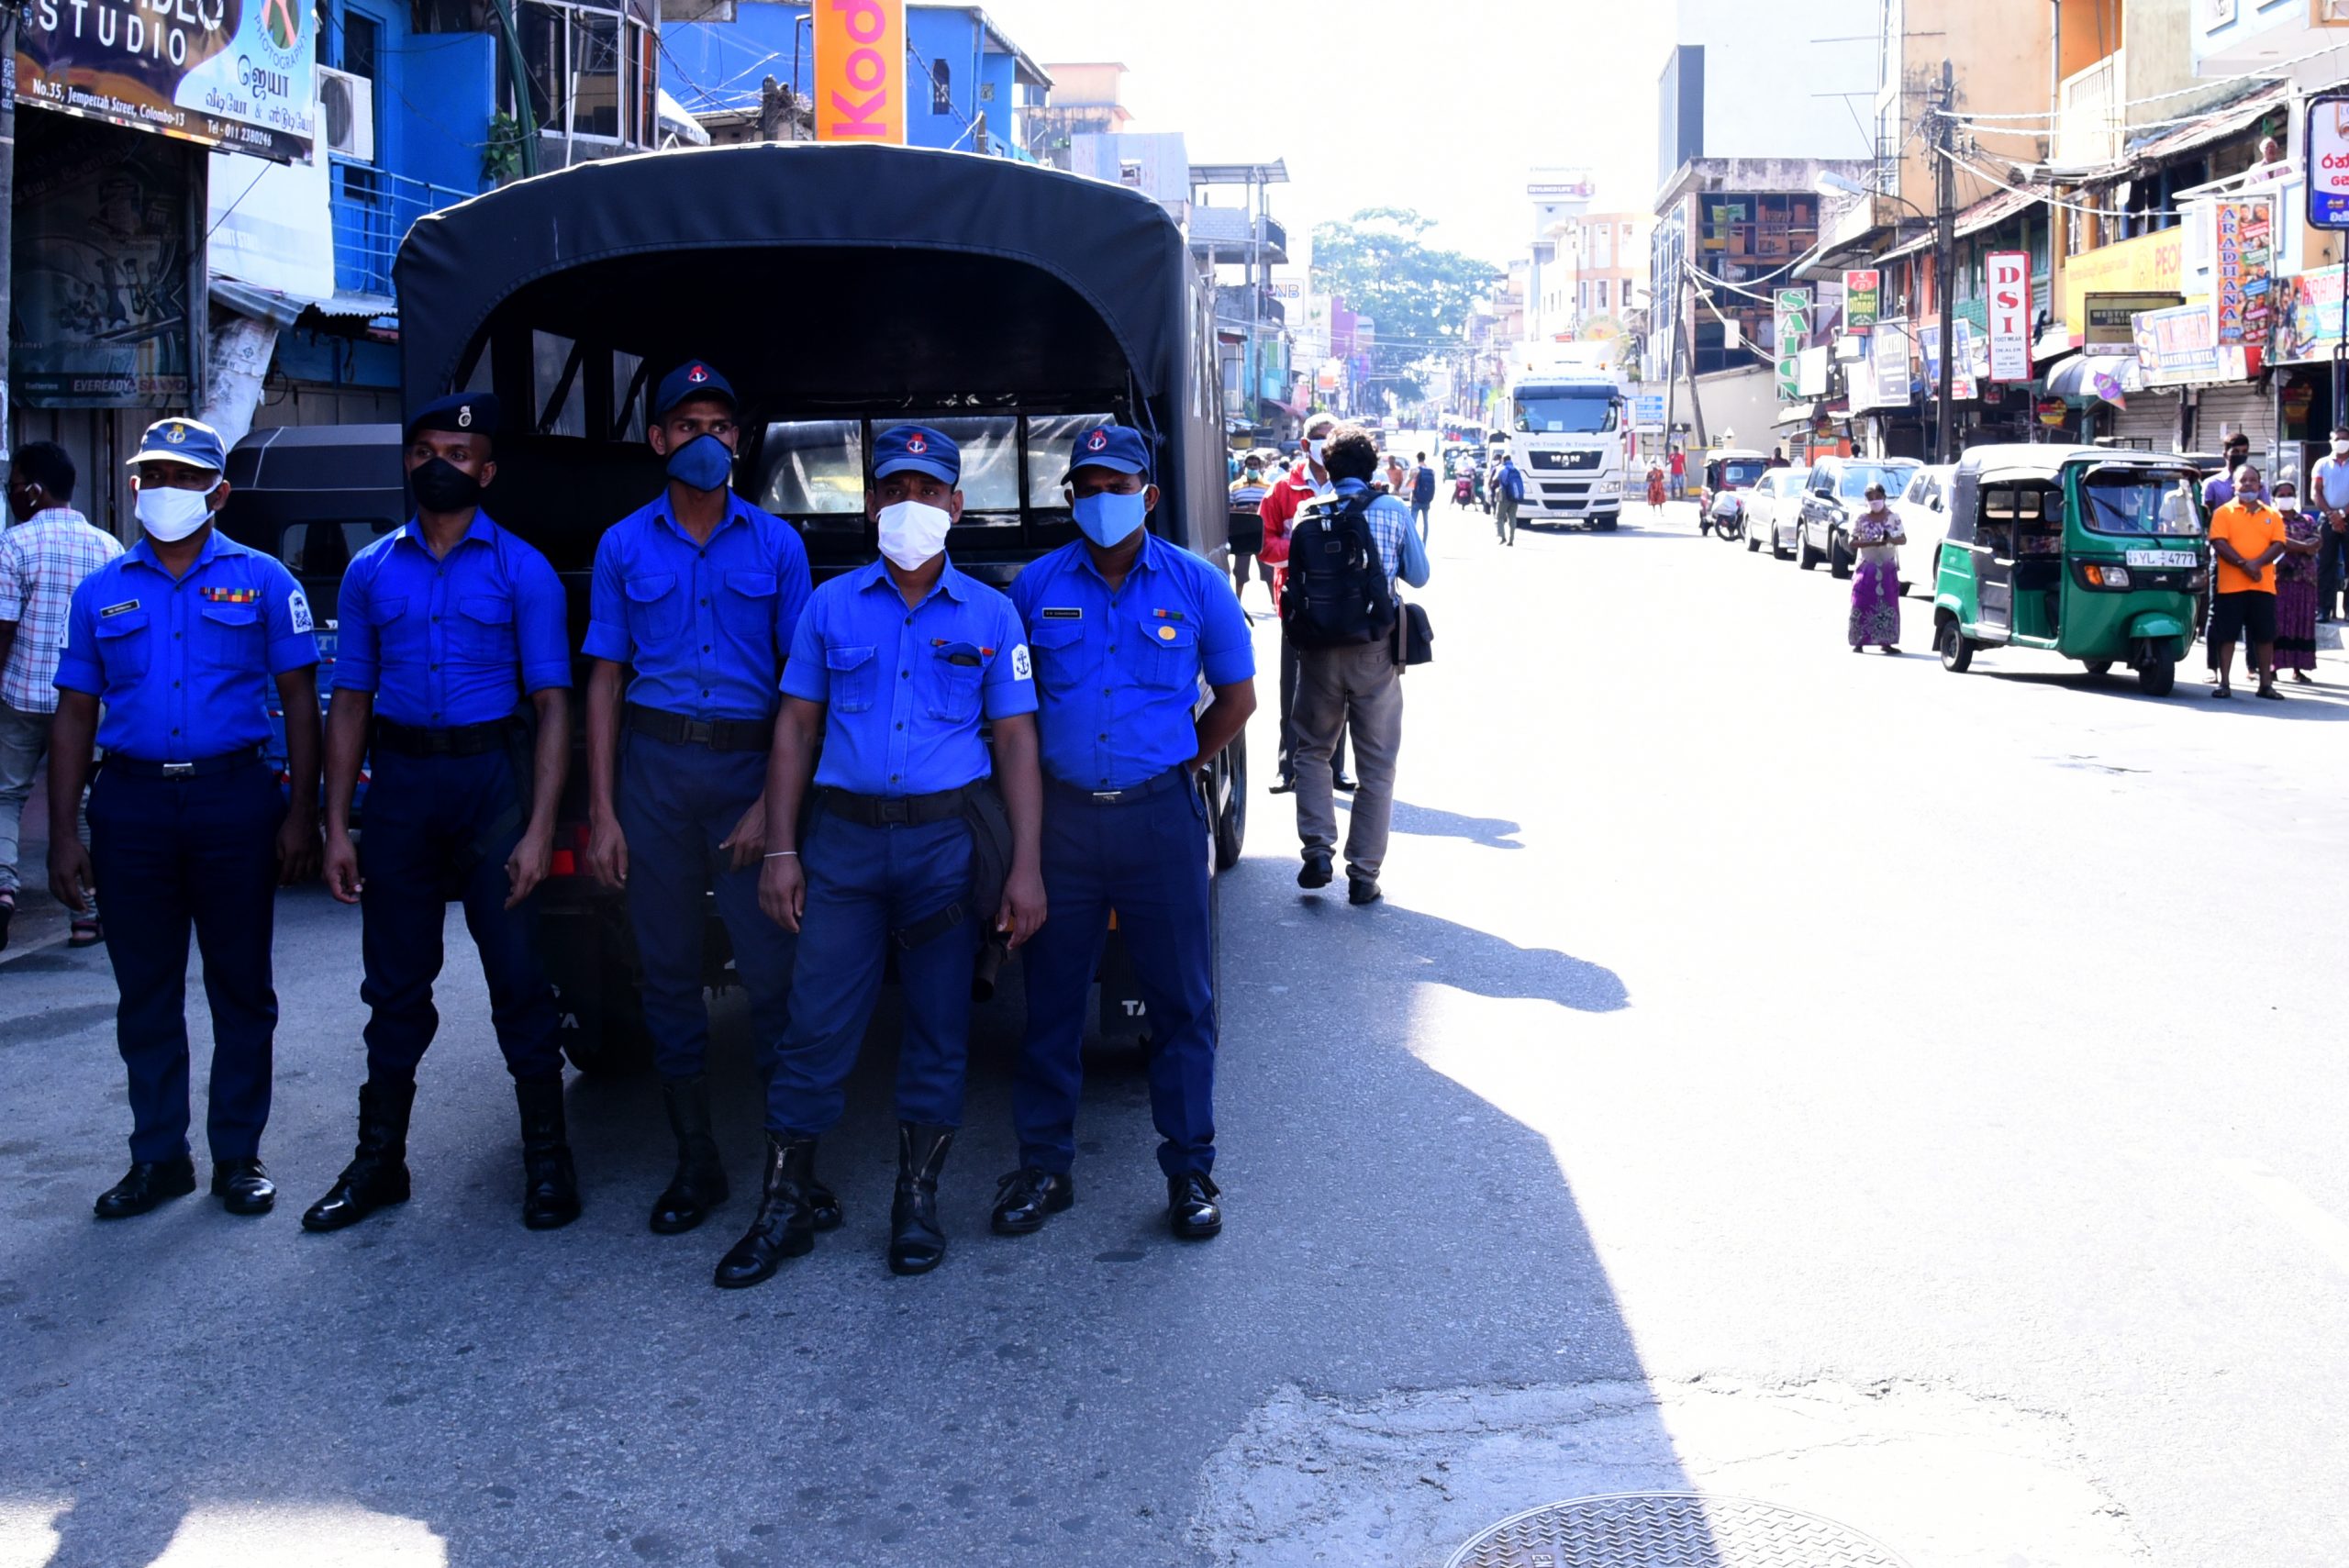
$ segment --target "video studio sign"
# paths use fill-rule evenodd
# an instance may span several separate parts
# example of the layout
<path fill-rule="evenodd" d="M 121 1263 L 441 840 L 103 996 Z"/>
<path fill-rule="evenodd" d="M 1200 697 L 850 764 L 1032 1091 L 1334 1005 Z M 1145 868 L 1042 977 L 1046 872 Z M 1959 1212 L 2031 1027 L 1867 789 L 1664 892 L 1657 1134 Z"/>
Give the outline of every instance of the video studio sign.
<path fill-rule="evenodd" d="M 21 12 L 16 58 L 17 96 L 22 103 L 282 161 L 307 160 L 316 131 L 315 22 L 306 0 L 29 0 Z"/>

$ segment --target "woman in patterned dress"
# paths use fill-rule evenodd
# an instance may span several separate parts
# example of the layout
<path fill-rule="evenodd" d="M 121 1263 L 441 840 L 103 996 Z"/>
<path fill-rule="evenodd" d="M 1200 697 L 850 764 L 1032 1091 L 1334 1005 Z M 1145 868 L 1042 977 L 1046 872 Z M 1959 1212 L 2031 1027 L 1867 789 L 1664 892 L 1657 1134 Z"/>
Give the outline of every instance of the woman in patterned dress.
<path fill-rule="evenodd" d="M 2318 548 L 2321 538 L 2321 524 L 2299 507 L 2295 486 L 2288 480 L 2275 485 L 2274 503 L 2287 522 L 2287 552 L 2277 562 L 2277 632 L 2274 656 L 2277 671 L 2289 670 L 2296 684 L 2313 684 L 2309 672 L 2315 667 L 2315 633 L 2319 603 Z"/>
<path fill-rule="evenodd" d="M 1898 517 L 1888 510 L 1886 489 L 1880 484 L 1870 484 L 1865 493 L 1869 507 L 1851 531 L 1851 543 L 1856 554 L 1847 631 L 1848 641 L 1855 654 L 1870 644 L 1880 646 L 1887 654 L 1897 654 L 1900 626 L 1898 573 L 1898 547 L 1907 541 Z"/>

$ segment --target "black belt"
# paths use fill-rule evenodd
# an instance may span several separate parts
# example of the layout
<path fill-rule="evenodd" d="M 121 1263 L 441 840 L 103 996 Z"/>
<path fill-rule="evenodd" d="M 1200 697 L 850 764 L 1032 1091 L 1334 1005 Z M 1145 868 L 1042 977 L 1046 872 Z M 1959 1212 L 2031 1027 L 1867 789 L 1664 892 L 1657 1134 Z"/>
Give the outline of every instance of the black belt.
<path fill-rule="evenodd" d="M 624 706 L 624 726 L 664 743 L 702 745 L 718 751 L 767 751 L 772 744 L 774 730 L 772 720 L 712 719 L 700 721 L 681 714 L 629 703 Z"/>
<path fill-rule="evenodd" d="M 261 751 L 257 746 L 189 762 L 161 762 L 129 757 L 117 752 L 108 752 L 99 766 L 128 776 L 149 779 L 184 780 L 213 775 L 260 763 Z"/>
<path fill-rule="evenodd" d="M 413 757 L 467 757 L 504 750 L 518 721 L 507 717 L 483 723 L 441 728 L 410 726 L 382 718 L 375 720 L 372 743 L 374 748 Z"/>
<path fill-rule="evenodd" d="M 956 789 L 929 794 L 902 796 L 866 795 L 829 787 L 820 790 L 819 804 L 828 813 L 867 827 L 927 825 L 961 817 L 968 795 L 984 785 L 984 780 Z"/>
<path fill-rule="evenodd" d="M 1129 804 L 1148 799 L 1188 784 L 1191 778 L 1186 765 L 1179 765 L 1138 784 L 1113 790 L 1092 790 L 1047 775 L 1047 781 L 1055 792 L 1082 804 L 1098 806 Z"/>

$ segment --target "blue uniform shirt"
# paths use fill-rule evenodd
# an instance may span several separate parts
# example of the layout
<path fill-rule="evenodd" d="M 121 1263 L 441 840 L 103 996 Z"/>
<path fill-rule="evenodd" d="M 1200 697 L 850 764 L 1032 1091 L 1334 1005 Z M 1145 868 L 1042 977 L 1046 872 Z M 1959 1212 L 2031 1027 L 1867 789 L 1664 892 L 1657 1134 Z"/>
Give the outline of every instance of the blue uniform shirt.
<path fill-rule="evenodd" d="M 259 745 L 270 738 L 271 677 L 319 662 L 310 606 L 284 565 L 213 532 L 184 576 L 174 581 L 144 539 L 83 581 L 73 593 L 55 686 L 98 696 L 105 706 L 95 739 L 104 749 L 149 762 L 190 762 Z"/>
<path fill-rule="evenodd" d="M 947 565 L 920 606 L 909 611 L 882 560 L 818 587 L 800 620 L 780 687 L 785 695 L 828 705 L 823 746 L 814 780 L 818 784 L 869 795 L 925 795 L 960 787 L 990 773 L 991 759 L 980 734 L 981 714 L 994 720 L 1036 711 L 1037 699 L 1020 619 L 1006 595 Z"/>
<path fill-rule="evenodd" d="M 767 719 L 773 716 L 781 670 L 812 590 L 806 550 L 792 526 L 736 496 L 706 545 L 697 545 L 676 523 L 664 494 L 607 530 L 596 550 L 584 651 L 590 657 L 633 665 L 629 701 L 700 719 Z"/>
<path fill-rule="evenodd" d="M 402 725 L 441 729 L 492 721 L 511 716 L 521 695 L 571 685 L 565 602 L 560 581 L 545 557 L 477 511 L 466 533 L 443 558 L 434 558 L 416 520 L 374 542 L 351 561 L 340 587 L 335 689 L 372 693 L 378 716 Z"/>
<path fill-rule="evenodd" d="M 1083 789 L 1120 789 L 1136 785 L 1197 756 L 1197 741 L 1193 711 L 1202 673 L 1211 687 L 1244 681 L 1255 673 L 1250 628 L 1226 574 L 1208 562 L 1153 535 L 1147 535 L 1132 568 L 1115 595 L 1096 569 L 1084 541 L 1072 542 L 1030 563 L 1012 584 L 1011 596 L 1028 631 L 1036 673 L 1042 764 L 1050 777 Z"/>

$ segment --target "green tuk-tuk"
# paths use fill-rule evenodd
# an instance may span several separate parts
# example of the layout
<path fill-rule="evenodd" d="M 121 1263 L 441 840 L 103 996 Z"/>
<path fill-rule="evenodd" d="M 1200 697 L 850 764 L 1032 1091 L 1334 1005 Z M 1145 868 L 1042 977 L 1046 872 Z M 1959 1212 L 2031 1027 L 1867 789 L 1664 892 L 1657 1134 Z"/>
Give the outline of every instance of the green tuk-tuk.
<path fill-rule="evenodd" d="M 2017 444 L 1977 447 L 1963 454 L 1952 484 L 1947 536 L 1935 547 L 1935 645 L 1945 669 L 1963 673 L 1983 646 L 2009 645 L 2054 651 L 2101 675 L 2118 662 L 2135 670 L 2145 694 L 2165 695 L 2192 641 L 2197 597 L 2207 582 L 2208 555 L 2197 474 L 2180 459 L 2092 447 Z"/>

